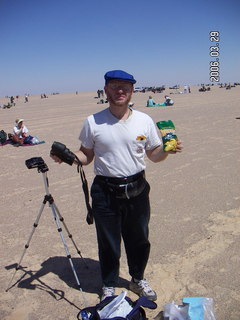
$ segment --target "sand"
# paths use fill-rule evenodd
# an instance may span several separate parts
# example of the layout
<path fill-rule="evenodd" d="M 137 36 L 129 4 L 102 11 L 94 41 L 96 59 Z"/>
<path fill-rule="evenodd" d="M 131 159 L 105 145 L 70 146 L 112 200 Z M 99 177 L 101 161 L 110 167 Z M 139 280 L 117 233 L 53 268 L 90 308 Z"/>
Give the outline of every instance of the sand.
<path fill-rule="evenodd" d="M 95 305 L 98 301 L 101 285 L 95 229 L 94 225 L 87 225 L 85 220 L 86 212 L 80 178 L 75 167 L 64 164 L 59 165 L 50 160 L 49 153 L 53 141 L 59 141 L 65 144 L 73 151 L 79 148 L 78 134 L 86 116 L 108 106 L 97 103 L 96 92 L 55 94 L 49 95 L 47 99 L 42 99 L 38 96 L 29 96 L 29 103 L 24 103 L 24 97 L 19 97 L 15 107 L 8 109 L 0 109 L 1 129 L 11 133 L 16 117 L 24 118 L 31 135 L 36 136 L 46 143 L 36 146 L 15 148 L 11 145 L 0 146 L 1 220 L 1 266 L 0 273 L 1 295 L 0 319 L 5 320 L 67 320 L 77 319 L 78 311 L 85 306 Z M 198 91 L 199 87 L 192 87 L 192 94 L 178 94 L 168 89 L 163 93 L 152 94 L 157 103 L 164 102 L 164 95 L 170 93 L 175 102 L 174 107 L 163 107 L 149 108 L 145 107 L 149 93 L 134 93 L 132 99 L 135 108 L 150 115 L 155 122 L 170 119 L 175 123 L 178 136 L 182 139 L 184 146 L 184 153 L 169 156 L 163 163 L 155 164 L 147 160 L 146 176 L 151 186 L 151 196 L 152 213 L 150 225 L 151 253 L 145 276 L 158 293 L 157 310 L 146 310 L 149 319 L 155 319 L 166 303 L 174 301 L 180 304 L 183 297 L 194 296 L 210 297 L 214 299 L 215 313 L 217 320 L 240 320 L 240 248 L 239 244 L 240 232 L 240 198 L 239 193 L 240 147 L 239 143 L 240 129 L 240 86 L 227 90 L 214 86 L 211 91 L 203 93 Z M 72 235 L 82 255 L 81 258 L 64 230 L 64 234 L 80 281 L 82 292 L 78 288 L 54 220 L 52 211 L 47 204 L 43 209 L 38 227 L 34 229 L 33 225 L 41 209 L 45 194 L 44 180 L 47 175 L 49 183 L 49 190 Z M 120 284 L 117 293 L 127 289 L 129 278 L 125 253 L 123 248 L 121 261 Z M 46 175 L 36 169 L 28 169 L 24 161 L 33 157 L 42 157 L 49 168 Z M 14 273 L 13 265 L 19 262 L 25 246 L 33 229 L 35 231 L 20 265 L 25 268 L 16 272 L 9 291 L 5 292 Z M 90 186 L 94 176 L 92 163 L 84 169 Z M 135 301 L 138 297 L 128 290 L 128 295 Z M 0 104 L 6 103 L 8 99 L 0 99 Z"/>

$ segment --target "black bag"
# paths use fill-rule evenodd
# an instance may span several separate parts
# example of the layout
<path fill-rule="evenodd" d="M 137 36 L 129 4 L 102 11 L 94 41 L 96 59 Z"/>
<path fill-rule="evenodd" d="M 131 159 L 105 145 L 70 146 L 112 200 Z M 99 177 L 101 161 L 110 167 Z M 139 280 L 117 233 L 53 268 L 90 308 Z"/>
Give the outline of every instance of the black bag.
<path fill-rule="evenodd" d="M 143 296 L 134 302 L 128 297 L 125 297 L 125 298 L 131 306 L 132 308 L 131 312 L 124 318 L 120 316 L 116 316 L 113 318 L 104 319 L 100 318 L 100 317 L 97 311 L 102 309 L 108 304 L 115 298 L 118 296 L 112 296 L 110 297 L 106 297 L 105 299 L 95 306 L 91 307 L 87 307 L 83 309 L 78 313 L 77 318 L 80 320 L 84 319 L 95 320 L 147 320 L 146 314 L 144 309 L 142 307 L 153 309 L 157 309 L 157 304 L 154 302 L 149 300 L 145 297 Z M 86 316 L 88 317 L 84 318 L 84 314 L 88 315 Z"/>
<path fill-rule="evenodd" d="M 0 133 L 0 144 L 2 144 L 6 142 L 7 138 L 7 133 L 3 130 L 1 130 Z"/>

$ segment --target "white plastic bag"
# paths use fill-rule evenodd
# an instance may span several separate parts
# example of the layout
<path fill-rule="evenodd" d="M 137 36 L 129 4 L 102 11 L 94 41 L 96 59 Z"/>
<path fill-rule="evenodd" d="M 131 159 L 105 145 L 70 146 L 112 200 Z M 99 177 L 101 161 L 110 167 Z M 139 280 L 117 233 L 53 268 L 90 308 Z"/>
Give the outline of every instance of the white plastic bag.
<path fill-rule="evenodd" d="M 164 318 L 164 319 L 175 320 L 191 320 L 188 314 L 188 305 L 180 306 L 173 303 L 169 303 L 164 306 L 163 314 Z"/>
<path fill-rule="evenodd" d="M 108 304 L 102 309 L 98 311 L 100 318 L 101 319 L 105 319 L 112 318 L 116 316 L 121 317 L 125 317 L 131 312 L 132 308 L 125 298 L 127 291 L 122 291 L 120 295 L 119 295 L 115 298 Z"/>
<path fill-rule="evenodd" d="M 39 137 L 33 137 L 31 141 L 31 144 L 38 144 L 40 142 L 38 138 Z"/>

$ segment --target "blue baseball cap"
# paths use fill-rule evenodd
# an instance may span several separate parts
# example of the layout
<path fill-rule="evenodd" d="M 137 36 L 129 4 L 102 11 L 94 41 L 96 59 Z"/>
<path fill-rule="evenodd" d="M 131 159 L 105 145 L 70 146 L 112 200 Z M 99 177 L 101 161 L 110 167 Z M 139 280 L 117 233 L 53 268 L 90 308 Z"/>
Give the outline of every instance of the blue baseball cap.
<path fill-rule="evenodd" d="M 136 82 L 136 81 L 132 75 L 124 71 L 120 70 L 112 70 L 107 72 L 104 77 L 105 79 L 105 81 L 106 85 L 108 81 L 113 80 L 120 80 L 133 83 L 134 85 Z"/>

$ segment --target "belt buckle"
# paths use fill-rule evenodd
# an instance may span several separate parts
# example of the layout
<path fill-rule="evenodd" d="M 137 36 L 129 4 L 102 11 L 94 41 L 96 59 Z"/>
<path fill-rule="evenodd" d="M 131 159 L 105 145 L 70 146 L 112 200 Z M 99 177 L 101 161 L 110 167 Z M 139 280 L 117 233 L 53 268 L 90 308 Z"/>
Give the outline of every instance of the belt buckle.
<path fill-rule="evenodd" d="M 119 185 L 120 188 L 124 188 L 124 193 L 127 199 L 130 199 L 130 197 L 128 193 L 128 187 L 129 183 L 125 183 L 127 184 L 123 184 Z"/>
<path fill-rule="evenodd" d="M 118 185 L 118 187 L 123 188 L 125 188 L 126 185 L 129 185 L 127 184 L 122 184 Z"/>

